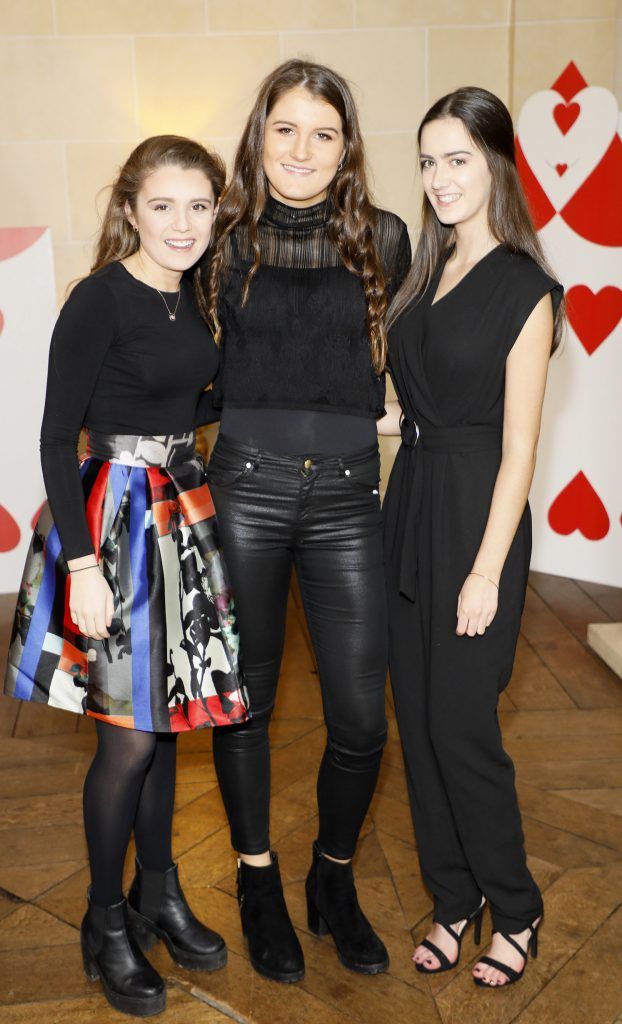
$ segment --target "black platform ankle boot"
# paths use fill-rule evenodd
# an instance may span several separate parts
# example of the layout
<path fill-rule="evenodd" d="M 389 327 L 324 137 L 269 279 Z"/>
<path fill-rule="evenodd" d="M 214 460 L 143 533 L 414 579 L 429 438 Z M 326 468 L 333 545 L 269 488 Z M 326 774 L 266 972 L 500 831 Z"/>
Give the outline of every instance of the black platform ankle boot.
<path fill-rule="evenodd" d="M 120 1012 L 141 1017 L 153 1016 L 165 1010 L 166 998 L 164 981 L 145 957 L 128 929 L 127 905 L 125 900 L 108 907 L 100 907 L 93 903 L 88 892 L 89 906 L 81 926 L 81 943 L 85 974 L 90 981 L 100 980 L 105 996 L 112 1007 Z"/>
<path fill-rule="evenodd" d="M 243 933 L 247 939 L 251 964 L 257 972 L 273 980 L 284 982 L 295 982 L 302 979 L 305 969 L 302 949 L 291 922 L 284 898 L 277 856 L 271 852 L 272 864 L 256 868 L 238 860 L 238 899 L 240 907 Z"/>
<path fill-rule="evenodd" d="M 136 874 L 128 895 L 128 908 L 130 923 L 134 936 L 143 950 L 148 950 L 161 938 L 164 942 L 173 960 L 181 966 L 190 970 L 215 970 L 225 966 L 227 959 L 227 949 L 223 938 L 200 922 L 192 913 L 179 883 L 177 865 L 173 864 L 169 869 L 163 872 L 143 868 L 136 858 Z"/>
<path fill-rule="evenodd" d="M 317 936 L 332 934 L 341 963 L 350 970 L 366 974 L 375 974 L 388 970 L 389 958 L 385 945 L 377 935 L 360 908 L 354 882 L 351 862 L 339 863 L 323 856 L 316 841 L 313 846 L 313 862 L 306 881 L 306 891 L 309 929 Z"/>

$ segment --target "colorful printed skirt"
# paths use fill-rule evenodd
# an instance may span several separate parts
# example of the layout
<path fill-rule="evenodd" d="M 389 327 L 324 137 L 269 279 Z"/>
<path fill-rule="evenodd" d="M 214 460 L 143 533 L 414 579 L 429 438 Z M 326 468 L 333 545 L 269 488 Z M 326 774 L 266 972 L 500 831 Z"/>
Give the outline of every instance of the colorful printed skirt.
<path fill-rule="evenodd" d="M 34 532 L 19 593 L 4 692 L 17 698 L 89 715 L 120 726 L 151 732 L 174 732 L 241 723 L 249 717 L 247 697 L 238 662 L 238 638 L 233 601 L 218 540 L 214 507 L 205 479 L 203 461 L 195 452 L 195 434 L 158 436 L 103 435 L 90 432 L 87 456 L 81 467 L 88 524 L 100 566 L 114 597 L 114 614 L 109 639 L 94 640 L 79 634 L 69 615 L 70 578 L 48 505 L 44 505 Z"/>

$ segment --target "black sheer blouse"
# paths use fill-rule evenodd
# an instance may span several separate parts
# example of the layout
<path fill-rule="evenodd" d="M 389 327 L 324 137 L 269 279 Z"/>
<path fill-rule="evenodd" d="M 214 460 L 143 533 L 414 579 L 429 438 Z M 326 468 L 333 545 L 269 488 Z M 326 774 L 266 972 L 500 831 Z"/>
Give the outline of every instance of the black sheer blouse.
<path fill-rule="evenodd" d="M 241 300 L 243 285 L 254 256 L 246 227 L 240 226 L 229 238 L 220 296 L 219 314 L 223 328 L 222 366 L 214 385 L 214 407 L 314 410 L 377 418 L 384 414 L 385 382 L 372 368 L 366 319 L 367 311 L 362 281 L 345 267 L 336 248 L 326 235 L 327 202 L 304 208 L 287 206 L 270 197 L 258 226 L 261 264 L 251 283 L 248 301 L 243 307 Z M 396 215 L 377 208 L 374 238 L 392 296 L 410 267 L 411 253 L 406 224 Z"/>

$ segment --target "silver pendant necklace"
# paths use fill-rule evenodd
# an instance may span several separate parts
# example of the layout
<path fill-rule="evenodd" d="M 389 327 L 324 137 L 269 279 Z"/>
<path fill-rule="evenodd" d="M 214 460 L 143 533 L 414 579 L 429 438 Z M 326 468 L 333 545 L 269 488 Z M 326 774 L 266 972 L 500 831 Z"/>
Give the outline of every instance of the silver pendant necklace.
<path fill-rule="evenodd" d="M 169 320 L 174 322 L 176 319 L 176 314 L 179 304 L 181 296 L 181 284 L 180 286 L 177 301 L 173 310 L 170 309 L 166 300 L 164 296 L 160 290 L 156 288 L 156 290 L 160 296 L 166 307 L 169 318 Z"/>

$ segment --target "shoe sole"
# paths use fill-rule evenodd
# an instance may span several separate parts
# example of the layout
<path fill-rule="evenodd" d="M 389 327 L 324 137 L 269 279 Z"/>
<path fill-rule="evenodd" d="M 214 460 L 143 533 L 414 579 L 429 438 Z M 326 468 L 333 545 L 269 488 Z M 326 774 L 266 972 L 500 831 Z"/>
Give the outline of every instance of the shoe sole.
<path fill-rule="evenodd" d="M 291 984 L 296 983 L 303 979 L 305 975 L 305 968 L 295 972 L 283 972 L 273 971 L 263 965 L 254 959 L 250 951 L 247 940 L 247 948 L 249 948 L 249 960 L 254 970 L 261 975 L 271 980 L 286 984 Z M 247 939 L 246 934 L 243 929 L 244 937 Z"/>
<path fill-rule="evenodd" d="M 142 998 L 124 996 L 110 989 L 100 974 L 93 960 L 83 951 L 84 973 L 87 979 L 92 982 L 100 981 L 103 992 L 108 1002 L 115 1010 L 126 1015 L 141 1017 L 149 1017 L 163 1013 L 166 1007 L 166 990 L 157 996 Z"/>
<path fill-rule="evenodd" d="M 335 947 L 339 961 L 345 968 L 355 973 L 369 975 L 376 975 L 387 971 L 389 967 L 389 959 L 384 960 L 375 964 L 365 965 L 359 964 L 349 961 L 340 953 L 338 948 L 335 942 Z M 328 926 L 323 920 L 322 923 L 313 925 L 309 921 L 309 929 L 316 938 L 321 939 L 328 935 L 332 935 Z M 333 942 L 335 941 L 333 936 Z"/>
<path fill-rule="evenodd" d="M 389 967 L 389 961 L 379 963 L 370 965 L 362 965 L 349 962 L 337 952 L 338 958 L 343 967 L 354 973 L 369 975 L 375 975 L 386 972 Z"/>
<path fill-rule="evenodd" d="M 218 970 L 226 966 L 228 957 L 227 948 L 225 944 L 221 949 L 209 954 L 194 954 L 179 949 L 170 939 L 167 933 L 141 915 L 128 905 L 128 911 L 132 932 L 142 951 L 146 952 L 150 949 L 159 941 L 164 942 L 169 953 L 174 962 L 187 970 L 196 971 L 204 970 L 209 972 Z"/>
<path fill-rule="evenodd" d="M 305 975 L 305 971 L 303 968 L 301 971 L 288 973 L 272 971 L 257 962 L 250 957 L 251 964 L 254 970 L 261 975 L 271 980 L 286 984 L 292 984 L 301 981 Z"/>

